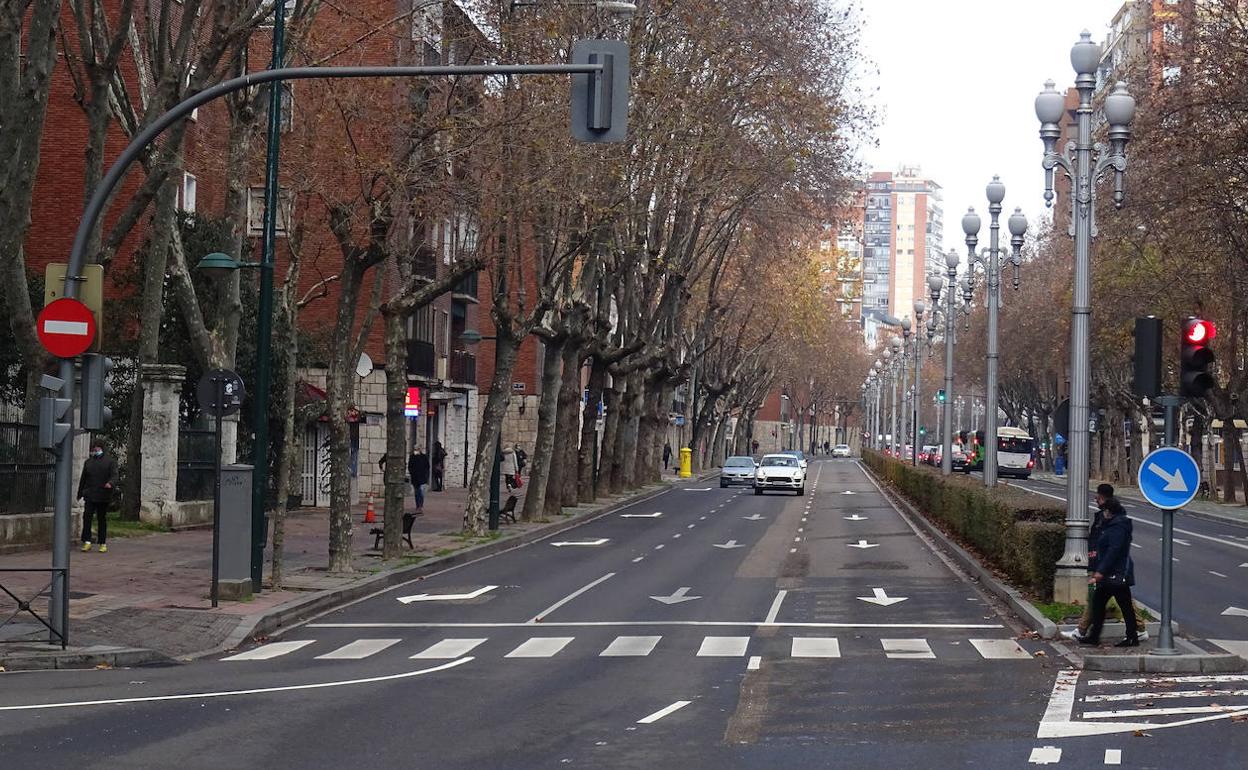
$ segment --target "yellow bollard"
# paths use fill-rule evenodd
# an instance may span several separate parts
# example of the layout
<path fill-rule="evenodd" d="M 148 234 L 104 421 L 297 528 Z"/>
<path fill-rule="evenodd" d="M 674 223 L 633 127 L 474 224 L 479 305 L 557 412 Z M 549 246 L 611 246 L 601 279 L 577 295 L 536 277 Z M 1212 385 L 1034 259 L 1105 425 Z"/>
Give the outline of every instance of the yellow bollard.
<path fill-rule="evenodd" d="M 691 465 L 692 467 L 692 450 L 686 446 L 679 449 L 680 455 L 679 477 L 683 478 L 690 478 L 692 475 Z"/>

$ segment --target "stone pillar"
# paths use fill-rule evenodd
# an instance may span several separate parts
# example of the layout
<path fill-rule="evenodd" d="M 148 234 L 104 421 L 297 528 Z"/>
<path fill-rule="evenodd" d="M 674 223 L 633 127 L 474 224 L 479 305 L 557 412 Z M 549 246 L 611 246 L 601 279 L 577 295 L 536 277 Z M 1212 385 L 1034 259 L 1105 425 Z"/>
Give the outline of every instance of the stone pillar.
<path fill-rule="evenodd" d="M 180 397 L 186 374 L 185 366 L 171 364 L 144 364 L 140 374 L 140 385 L 144 390 L 140 507 L 141 521 L 167 525 L 176 518 L 177 505 L 176 494 Z"/>

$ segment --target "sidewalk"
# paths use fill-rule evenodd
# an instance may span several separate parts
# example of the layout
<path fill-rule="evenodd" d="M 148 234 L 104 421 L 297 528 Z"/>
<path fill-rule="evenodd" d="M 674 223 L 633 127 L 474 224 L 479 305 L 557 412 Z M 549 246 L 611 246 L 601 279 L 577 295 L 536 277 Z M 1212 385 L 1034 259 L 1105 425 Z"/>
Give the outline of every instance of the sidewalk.
<path fill-rule="evenodd" d="M 1181 513 L 1219 521 L 1226 521 L 1239 524 L 1248 525 L 1248 505 L 1240 504 L 1228 504 L 1196 499 L 1183 508 Z M 1148 504 L 1135 486 L 1115 485 L 1115 494 L 1122 498 L 1141 503 Z M 1043 481 L 1065 484 L 1068 477 L 1046 472 L 1032 472 L 1032 478 Z M 1093 479 L 1089 481 L 1089 489 L 1093 491 L 1102 481 Z"/>
<path fill-rule="evenodd" d="M 383 562 L 368 529 L 383 526 L 379 509 L 376 524 L 364 524 L 365 505 L 353 510 L 353 573 L 328 573 L 328 510 L 312 509 L 291 512 L 286 519 L 283 589 L 271 590 L 271 550 L 266 549 L 265 590 L 246 602 L 222 602 L 215 611 L 209 604 L 212 530 L 147 533 L 110 533 L 108 553 L 72 551 L 70 587 L 70 651 L 46 644 L 48 631 L 25 612 L 0 629 L 0 668 L 41 668 L 131 664 L 168 659 L 187 659 L 239 645 L 246 639 L 392 585 L 571 526 L 588 517 L 669 488 L 666 476 L 663 484 L 650 485 L 625 496 L 602 498 L 591 506 L 565 508 L 558 520 L 501 525 L 497 537 L 469 538 L 461 536 L 466 490 L 458 489 L 426 494 L 425 515 L 417 518 L 412 529 L 413 551 L 404 544 L 401 558 Z M 46 573 L 0 575 L 5 586 L 26 600 L 47 583 Z M 0 561 L 5 567 L 47 568 L 52 561 L 49 549 L 6 556 Z M 0 592 L 0 622 L 18 608 L 12 599 Z M 30 606 L 46 618 L 48 597 L 45 591 Z M 414 502 L 409 496 L 404 510 L 414 510 Z M 521 509 L 525 488 L 518 490 Z"/>

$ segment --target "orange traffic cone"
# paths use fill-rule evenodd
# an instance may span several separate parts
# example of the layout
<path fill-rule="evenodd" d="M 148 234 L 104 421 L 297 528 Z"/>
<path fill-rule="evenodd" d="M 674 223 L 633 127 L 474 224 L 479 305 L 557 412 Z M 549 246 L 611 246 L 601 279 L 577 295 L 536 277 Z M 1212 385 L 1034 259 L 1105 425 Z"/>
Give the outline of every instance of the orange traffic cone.
<path fill-rule="evenodd" d="M 368 496 L 366 512 L 364 518 L 364 523 L 375 523 L 376 519 L 373 496 L 371 491 Z"/>

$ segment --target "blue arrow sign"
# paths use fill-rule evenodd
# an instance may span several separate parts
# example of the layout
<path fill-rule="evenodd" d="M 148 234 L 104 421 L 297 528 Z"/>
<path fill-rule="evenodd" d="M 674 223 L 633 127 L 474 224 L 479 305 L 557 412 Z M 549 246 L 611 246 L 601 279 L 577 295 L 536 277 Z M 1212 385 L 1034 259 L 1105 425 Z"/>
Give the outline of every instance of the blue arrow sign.
<path fill-rule="evenodd" d="M 1200 482 L 1200 469 L 1193 457 L 1183 450 L 1172 447 L 1164 447 L 1154 451 L 1145 457 L 1138 470 L 1138 483 L 1141 492 L 1148 502 L 1163 510 L 1175 510 L 1183 507 L 1195 498 Z"/>

